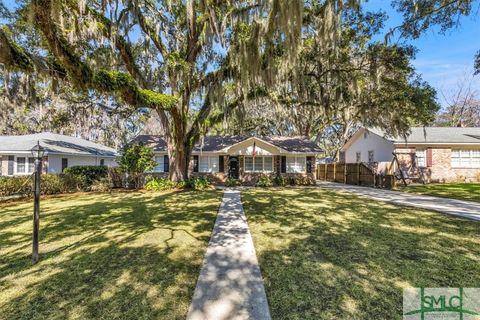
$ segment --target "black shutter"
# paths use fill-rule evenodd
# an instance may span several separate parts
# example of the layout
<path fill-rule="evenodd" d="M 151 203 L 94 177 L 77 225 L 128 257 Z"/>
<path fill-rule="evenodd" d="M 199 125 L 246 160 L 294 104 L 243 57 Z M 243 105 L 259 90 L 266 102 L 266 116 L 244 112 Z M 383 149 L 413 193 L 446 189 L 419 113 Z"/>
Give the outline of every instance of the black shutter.
<path fill-rule="evenodd" d="M 199 172 L 199 157 L 198 155 L 194 155 L 193 158 L 193 172 Z"/>
<path fill-rule="evenodd" d="M 63 173 L 64 171 L 68 166 L 68 158 L 62 158 L 62 168 L 61 172 Z"/>
<path fill-rule="evenodd" d="M 219 172 L 224 172 L 224 156 L 222 155 L 220 156 L 219 157 Z"/>
<path fill-rule="evenodd" d="M 14 173 L 14 156 L 8 156 L 8 175 L 13 175 Z"/>
<path fill-rule="evenodd" d="M 307 173 L 312 173 L 312 158 L 311 156 L 307 156 L 306 159 L 306 169 Z"/>
<path fill-rule="evenodd" d="M 286 173 L 286 156 L 282 156 L 281 159 L 281 173 Z"/>
<path fill-rule="evenodd" d="M 169 160 L 168 155 L 164 155 L 164 172 L 169 172 Z"/>

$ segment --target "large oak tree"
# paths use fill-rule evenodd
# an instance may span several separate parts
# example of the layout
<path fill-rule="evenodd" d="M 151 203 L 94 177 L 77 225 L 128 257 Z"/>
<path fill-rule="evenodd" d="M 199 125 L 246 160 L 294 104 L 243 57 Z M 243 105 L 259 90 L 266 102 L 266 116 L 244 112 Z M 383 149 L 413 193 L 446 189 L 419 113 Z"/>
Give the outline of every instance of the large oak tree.
<path fill-rule="evenodd" d="M 9 23 L 0 30 L 0 62 L 7 70 L 65 81 L 75 90 L 85 93 L 94 93 L 116 101 L 134 110 L 148 108 L 157 113 L 167 140 L 170 159 L 170 176 L 174 181 L 187 178 L 190 155 L 195 141 L 214 123 L 221 121 L 228 112 L 254 96 L 256 87 L 273 82 L 289 64 L 280 61 L 293 61 L 282 57 L 294 57 L 302 23 L 303 1 L 261 0 L 255 1 L 211 0 L 163 1 L 141 0 L 88 0 L 84 1 L 62 0 L 33 0 L 22 2 L 15 12 L 3 16 Z M 279 53 L 275 50 L 280 44 L 285 51 Z M 331 1 L 342 5 L 344 1 Z M 9 10 L 2 8 L 3 14 Z"/>

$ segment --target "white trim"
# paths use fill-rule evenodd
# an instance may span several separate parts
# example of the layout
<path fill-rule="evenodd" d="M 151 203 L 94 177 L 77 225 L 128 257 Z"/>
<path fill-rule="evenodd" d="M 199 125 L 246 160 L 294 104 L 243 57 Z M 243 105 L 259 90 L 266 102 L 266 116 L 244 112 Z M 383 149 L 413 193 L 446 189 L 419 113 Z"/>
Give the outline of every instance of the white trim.
<path fill-rule="evenodd" d="M 275 145 L 257 137 L 251 137 L 234 144 L 224 148 L 225 149 L 221 149 L 221 151 L 229 153 L 229 150 L 234 147 L 242 143 L 248 142 L 248 141 L 252 140 L 256 142 L 256 141 L 264 143 L 278 150 L 280 154 L 283 153 L 289 153 L 288 151 Z"/>
<path fill-rule="evenodd" d="M 256 156 L 255 157 L 253 156 L 247 155 L 249 156 L 244 156 L 243 162 L 244 166 L 244 168 L 243 168 L 245 173 L 270 173 L 274 172 L 275 166 L 274 155 Z M 259 159 L 257 158 L 262 158 L 262 170 L 260 171 L 256 171 L 255 168 L 255 159 Z M 272 160 L 272 170 L 265 170 L 265 158 L 271 158 Z M 247 170 L 246 167 L 246 158 L 251 158 L 253 159 L 252 164 L 253 170 Z"/>

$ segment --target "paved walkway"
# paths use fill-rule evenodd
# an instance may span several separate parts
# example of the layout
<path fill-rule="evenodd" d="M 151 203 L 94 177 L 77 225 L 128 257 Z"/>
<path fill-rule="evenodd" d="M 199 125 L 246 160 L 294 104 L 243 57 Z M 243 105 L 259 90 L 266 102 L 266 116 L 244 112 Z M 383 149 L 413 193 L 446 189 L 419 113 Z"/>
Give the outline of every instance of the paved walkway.
<path fill-rule="evenodd" d="M 432 210 L 469 219 L 480 221 L 480 203 L 444 198 L 439 197 L 427 196 L 409 193 L 373 188 L 350 185 L 321 181 L 317 181 L 317 185 L 323 188 L 333 189 L 346 192 L 397 205 L 407 206 L 425 209 Z"/>
<path fill-rule="evenodd" d="M 187 318 L 187 320 L 214 320 L 241 319 L 270 320 L 270 315 L 262 278 L 249 228 L 244 214 L 239 191 L 231 191 L 227 189 L 224 193 L 224 197 L 215 224 L 194 294 Z"/>

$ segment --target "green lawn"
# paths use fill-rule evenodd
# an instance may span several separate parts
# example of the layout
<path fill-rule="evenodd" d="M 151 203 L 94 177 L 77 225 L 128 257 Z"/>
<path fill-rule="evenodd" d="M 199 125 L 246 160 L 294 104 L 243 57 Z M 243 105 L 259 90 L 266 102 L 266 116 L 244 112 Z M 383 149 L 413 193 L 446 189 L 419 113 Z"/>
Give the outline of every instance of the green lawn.
<path fill-rule="evenodd" d="M 421 194 L 435 196 L 457 199 L 463 200 L 474 201 L 480 202 L 480 184 L 468 183 L 460 183 L 456 184 L 438 184 L 416 185 L 410 185 L 406 187 L 402 187 L 398 190 L 402 191 Z"/>
<path fill-rule="evenodd" d="M 0 319 L 184 319 L 187 312 L 220 202 L 223 194 L 213 191 L 204 192 L 126 193 L 73 195 L 49 199 L 42 202 L 40 245 L 41 262 L 32 267 L 30 260 L 31 248 L 32 208 L 31 204 L 4 205 L 0 207 Z"/>
<path fill-rule="evenodd" d="M 257 252 L 265 284 L 273 319 L 401 319 L 402 307 L 402 289 L 406 287 L 480 287 L 480 223 L 431 212 L 392 206 L 370 200 L 321 189 L 256 189 L 242 192 L 244 207 Z"/>

